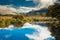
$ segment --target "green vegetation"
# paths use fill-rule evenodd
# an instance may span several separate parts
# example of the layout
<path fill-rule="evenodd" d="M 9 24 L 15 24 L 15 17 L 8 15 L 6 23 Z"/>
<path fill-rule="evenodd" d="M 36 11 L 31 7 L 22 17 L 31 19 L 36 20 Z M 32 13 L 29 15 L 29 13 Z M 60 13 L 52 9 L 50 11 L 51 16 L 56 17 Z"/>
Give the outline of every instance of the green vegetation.
<path fill-rule="evenodd" d="M 9 25 L 13 25 L 17 27 L 21 27 L 25 24 L 23 23 L 30 22 L 38 22 L 51 20 L 51 18 L 42 17 L 40 16 L 41 17 L 37 16 L 29 16 L 29 17 L 21 14 L 11 15 L 12 14 L 6 15 L 8 14 L 4 15 L 1 15 L 0 13 L 0 27 L 5 28 L 3 27 L 8 27 Z"/>
<path fill-rule="evenodd" d="M 60 4 L 59 3 L 55 3 L 55 5 L 53 5 L 49 6 L 48 11 L 46 14 L 47 18 L 48 17 L 56 18 L 58 22 L 55 21 L 52 23 L 47 24 L 47 25 L 49 29 L 52 33 L 52 35 L 57 39 L 55 40 L 60 40 Z"/>
<path fill-rule="evenodd" d="M 17 27 L 22 27 L 25 22 L 27 22 L 26 18 L 22 15 L 0 15 L 0 27 L 5 28 L 3 27 L 8 27 L 9 25 L 13 25 Z"/>

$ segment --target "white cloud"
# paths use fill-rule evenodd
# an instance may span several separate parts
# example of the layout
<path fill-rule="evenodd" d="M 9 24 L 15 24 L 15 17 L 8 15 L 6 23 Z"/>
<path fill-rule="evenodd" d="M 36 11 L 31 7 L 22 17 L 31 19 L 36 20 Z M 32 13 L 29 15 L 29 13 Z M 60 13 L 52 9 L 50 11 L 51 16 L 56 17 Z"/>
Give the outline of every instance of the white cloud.
<path fill-rule="evenodd" d="M 22 13 L 26 13 L 33 10 L 38 10 L 44 8 L 48 8 L 49 5 L 53 5 L 56 1 L 57 0 L 25 0 L 28 1 L 32 1 L 36 4 L 37 3 L 39 4 L 34 7 L 19 7 L 19 8 L 18 12 Z"/>
<path fill-rule="evenodd" d="M 49 7 L 47 6 L 52 5 L 57 1 L 55 0 L 39 0 L 40 5 L 42 6 Z"/>
<path fill-rule="evenodd" d="M 19 7 L 18 12 L 21 13 L 26 13 L 33 10 L 36 10 L 36 8 L 30 7 Z"/>
<path fill-rule="evenodd" d="M 0 5 L 0 14 L 16 14 L 14 13 L 18 11 L 14 8 L 12 6 L 11 8 L 8 4 L 8 6 L 4 5 L 5 6 Z"/>
<path fill-rule="evenodd" d="M 54 4 L 54 2 L 58 1 L 56 0 L 25 0 L 28 1 L 33 1 L 34 3 L 38 3 L 42 5 L 48 5 L 46 4 L 50 5 Z"/>
<path fill-rule="evenodd" d="M 34 3 L 38 3 L 40 6 L 45 5 L 53 5 L 55 1 L 56 2 L 58 0 L 25 0 L 28 1 L 33 1 Z"/>
<path fill-rule="evenodd" d="M 36 5 L 37 3 L 39 4 L 34 7 L 29 7 L 21 6 L 17 9 L 12 7 L 12 5 L 8 5 L 2 6 L 0 4 L 0 13 L 4 13 L 11 14 L 15 14 L 15 12 L 22 13 L 27 13 L 33 10 L 38 10 L 44 8 L 48 8 L 49 5 L 53 5 L 57 0 L 25 0 L 28 1 L 33 1 Z M 2 12 L 3 9 L 4 12 Z"/>

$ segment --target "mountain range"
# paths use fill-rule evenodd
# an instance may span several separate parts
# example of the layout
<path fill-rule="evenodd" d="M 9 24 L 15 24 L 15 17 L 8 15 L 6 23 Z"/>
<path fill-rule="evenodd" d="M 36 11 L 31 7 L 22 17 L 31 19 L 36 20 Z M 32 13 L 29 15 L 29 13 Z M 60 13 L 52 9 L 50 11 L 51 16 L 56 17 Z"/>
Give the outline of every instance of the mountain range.
<path fill-rule="evenodd" d="M 46 8 L 42 8 L 44 9 L 37 10 L 33 10 L 27 13 L 23 13 L 23 14 L 28 15 L 41 15 L 49 10 Z M 21 14 L 22 14 L 22 13 L 21 12 Z"/>

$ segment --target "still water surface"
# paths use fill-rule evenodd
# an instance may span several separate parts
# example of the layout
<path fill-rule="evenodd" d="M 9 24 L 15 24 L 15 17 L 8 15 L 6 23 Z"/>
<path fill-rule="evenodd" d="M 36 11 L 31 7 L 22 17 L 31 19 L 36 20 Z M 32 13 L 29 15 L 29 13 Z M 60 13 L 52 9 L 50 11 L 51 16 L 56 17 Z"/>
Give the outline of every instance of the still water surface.
<path fill-rule="evenodd" d="M 55 40 L 55 38 L 50 35 L 51 33 L 52 32 L 48 31 L 48 29 L 45 24 L 42 23 L 41 25 L 41 23 L 38 25 L 27 23 L 26 22 L 22 28 L 17 28 L 12 25 L 11 25 L 7 28 L 0 28 L 0 40 Z"/>

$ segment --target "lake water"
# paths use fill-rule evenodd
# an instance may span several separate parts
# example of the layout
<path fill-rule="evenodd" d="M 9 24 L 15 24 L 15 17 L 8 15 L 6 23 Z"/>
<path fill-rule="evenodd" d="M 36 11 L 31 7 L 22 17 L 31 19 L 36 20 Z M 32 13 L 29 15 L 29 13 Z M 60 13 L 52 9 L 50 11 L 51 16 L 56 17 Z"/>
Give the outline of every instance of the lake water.
<path fill-rule="evenodd" d="M 0 40 L 55 40 L 55 38 L 51 36 L 51 32 L 49 31 L 48 30 L 48 29 L 45 24 L 38 24 L 40 25 L 31 24 L 27 22 L 27 24 L 26 22 L 22 28 L 13 27 L 15 26 L 11 25 L 7 28 L 0 28 Z"/>

